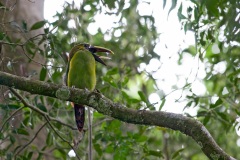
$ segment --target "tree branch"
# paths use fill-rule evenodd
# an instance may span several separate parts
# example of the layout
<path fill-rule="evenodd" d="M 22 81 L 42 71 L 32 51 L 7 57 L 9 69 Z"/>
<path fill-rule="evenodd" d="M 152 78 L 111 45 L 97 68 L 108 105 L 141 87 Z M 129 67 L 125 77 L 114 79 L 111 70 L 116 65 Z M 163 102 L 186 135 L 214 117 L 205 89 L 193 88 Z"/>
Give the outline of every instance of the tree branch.
<path fill-rule="evenodd" d="M 214 140 L 211 135 L 205 127 L 198 120 L 184 116 L 180 114 L 177 114 L 160 111 L 156 111 L 136 110 L 128 108 L 123 105 L 115 103 L 105 97 L 101 94 L 97 92 L 91 92 L 86 90 L 82 90 L 74 88 L 70 88 L 66 86 L 43 82 L 34 80 L 27 78 L 17 76 L 2 72 L 0 72 L 0 85 L 3 85 L 14 88 L 29 92 L 33 94 L 37 94 L 52 97 L 57 98 L 62 100 L 71 101 L 75 103 L 84 104 L 93 108 L 97 110 L 98 112 L 120 120 L 129 123 L 145 125 L 157 126 L 164 127 L 179 131 L 193 138 L 198 144 L 202 150 L 209 159 L 228 160 L 234 160 L 234 158 L 230 156 L 221 149 Z"/>

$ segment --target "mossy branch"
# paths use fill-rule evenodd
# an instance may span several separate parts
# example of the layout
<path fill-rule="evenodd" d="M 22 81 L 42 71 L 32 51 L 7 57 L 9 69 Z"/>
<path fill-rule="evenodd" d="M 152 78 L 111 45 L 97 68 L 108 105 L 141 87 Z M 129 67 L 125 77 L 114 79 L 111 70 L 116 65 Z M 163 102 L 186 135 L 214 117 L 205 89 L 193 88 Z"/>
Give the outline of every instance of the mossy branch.
<path fill-rule="evenodd" d="M 235 160 L 226 153 L 219 147 L 206 128 L 198 120 L 184 116 L 180 114 L 168 113 L 169 112 L 158 111 L 136 110 L 128 108 L 124 105 L 115 103 L 105 97 L 101 94 L 97 92 L 91 92 L 86 90 L 82 90 L 74 88 L 70 88 L 66 86 L 49 83 L 30 79 L 9 74 L 4 72 L 0 72 L 0 85 L 3 85 L 28 92 L 33 94 L 37 94 L 51 97 L 86 105 L 91 107 L 95 109 L 99 112 L 103 114 L 120 120 L 129 123 L 145 125 L 165 127 L 174 130 L 179 131 L 193 138 L 196 142 L 200 146 L 202 150 L 209 159 L 217 160 Z"/>

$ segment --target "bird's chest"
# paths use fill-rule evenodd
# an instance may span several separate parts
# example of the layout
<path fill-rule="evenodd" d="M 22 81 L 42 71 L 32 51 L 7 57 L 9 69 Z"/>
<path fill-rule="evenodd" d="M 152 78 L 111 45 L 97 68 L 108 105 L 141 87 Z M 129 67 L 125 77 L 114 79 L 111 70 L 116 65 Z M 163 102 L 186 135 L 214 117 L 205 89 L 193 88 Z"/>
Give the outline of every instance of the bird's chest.
<path fill-rule="evenodd" d="M 95 88 L 96 82 L 95 64 L 95 60 L 91 53 L 83 52 L 77 52 L 72 58 L 69 65 L 68 80 L 68 86 L 73 86 L 77 88 L 92 90 Z"/>

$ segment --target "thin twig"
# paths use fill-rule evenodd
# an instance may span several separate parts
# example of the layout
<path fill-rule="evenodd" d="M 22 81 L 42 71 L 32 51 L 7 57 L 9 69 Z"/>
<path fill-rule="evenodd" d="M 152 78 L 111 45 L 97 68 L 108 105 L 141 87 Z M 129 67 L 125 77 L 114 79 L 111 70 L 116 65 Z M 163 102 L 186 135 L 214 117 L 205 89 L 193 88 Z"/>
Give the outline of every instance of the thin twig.
<path fill-rule="evenodd" d="M 29 145 L 32 143 L 39 133 L 44 127 L 47 123 L 46 121 L 38 130 L 32 139 L 27 143 L 14 155 L 14 156 L 16 160 L 16 156 L 21 152 Z"/>
<path fill-rule="evenodd" d="M 37 64 L 42 66 L 43 67 L 47 67 L 47 66 L 55 68 L 63 68 L 66 66 L 55 66 L 47 64 L 45 64 L 38 62 L 32 58 L 30 57 L 29 56 L 25 51 L 24 47 L 28 41 L 30 41 L 31 37 L 30 39 L 26 41 L 25 42 L 20 44 L 21 43 L 13 43 L 1 41 L 0 42 L 2 44 L 14 46 L 18 46 L 21 47 L 22 51 L 23 49 L 23 54 L 30 60 Z M 40 34 L 36 36 L 42 35 Z M 37 37 L 35 36 L 36 37 L 32 37 L 33 38 Z"/>
<path fill-rule="evenodd" d="M 78 129 L 74 127 L 69 124 L 63 122 L 59 120 L 48 115 L 49 114 L 37 108 L 30 104 L 18 93 L 12 88 L 9 88 L 14 95 L 19 98 L 24 105 L 29 108 L 42 115 L 43 116 L 48 116 L 49 120 L 51 121 L 55 121 L 67 127 L 68 127 L 73 130 L 77 130 Z"/>
<path fill-rule="evenodd" d="M 44 117 L 48 123 L 49 125 L 52 129 L 57 135 L 57 136 L 69 145 L 75 153 L 77 158 L 80 160 L 80 158 L 77 153 L 75 149 L 71 144 L 70 142 L 65 139 L 55 130 L 50 121 L 48 116 L 46 115 L 44 115 Z"/>
<path fill-rule="evenodd" d="M 12 113 L 12 115 L 7 118 L 4 122 L 1 128 L 0 129 L 0 133 L 1 133 L 3 129 L 6 124 L 13 116 L 24 108 L 26 107 L 24 106 L 17 109 L 17 110 Z"/>
<path fill-rule="evenodd" d="M 58 120 L 54 118 L 52 118 L 45 112 L 44 112 L 37 108 L 31 105 L 27 102 L 26 101 L 23 97 L 12 88 L 9 88 L 14 95 L 19 98 L 24 105 L 30 108 L 43 116 L 46 120 L 49 125 L 52 129 L 57 135 L 58 136 L 72 148 L 76 154 L 76 157 L 80 160 L 79 156 L 78 156 L 76 151 L 74 147 L 70 144 L 70 142 L 66 140 L 55 130 L 50 121 L 56 121 L 67 126 L 71 128 L 73 128 L 73 127 Z"/>
<path fill-rule="evenodd" d="M 92 122 L 91 118 L 92 118 L 91 114 L 91 110 L 89 106 L 88 109 L 88 130 L 89 128 L 88 137 L 88 149 L 89 147 L 88 156 L 88 160 L 92 160 Z"/>
<path fill-rule="evenodd" d="M 55 68 L 64 68 L 64 66 L 56 66 L 45 64 L 41 64 L 43 63 L 38 62 L 32 58 L 30 57 L 29 56 L 25 51 L 24 47 L 22 45 L 21 47 L 23 51 L 23 54 L 30 60 L 37 64 L 41 65 L 42 67 L 46 66 L 44 67 L 49 66 Z"/>

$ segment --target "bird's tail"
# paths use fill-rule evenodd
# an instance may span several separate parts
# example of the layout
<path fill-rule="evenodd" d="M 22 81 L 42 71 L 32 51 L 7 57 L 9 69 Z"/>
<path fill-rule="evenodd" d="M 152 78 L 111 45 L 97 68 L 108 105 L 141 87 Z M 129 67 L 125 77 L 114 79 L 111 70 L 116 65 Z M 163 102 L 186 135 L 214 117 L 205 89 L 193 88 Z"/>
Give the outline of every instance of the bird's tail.
<path fill-rule="evenodd" d="M 80 132 L 83 130 L 85 118 L 85 109 L 84 105 L 74 104 L 75 118 L 75 122 L 76 120 L 77 127 Z"/>

